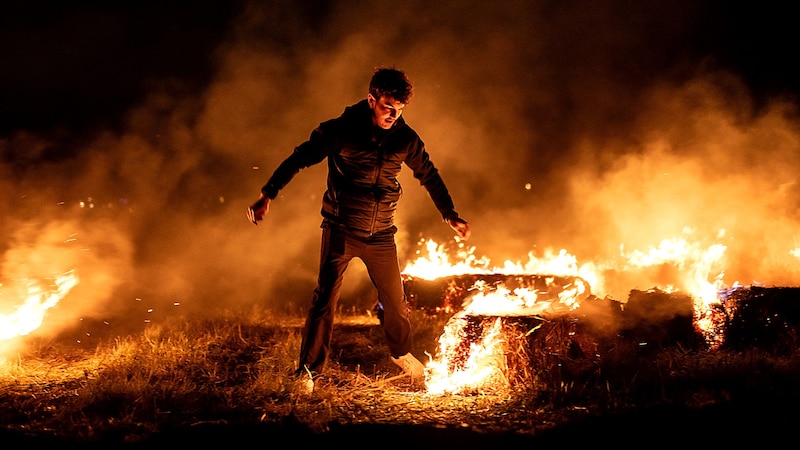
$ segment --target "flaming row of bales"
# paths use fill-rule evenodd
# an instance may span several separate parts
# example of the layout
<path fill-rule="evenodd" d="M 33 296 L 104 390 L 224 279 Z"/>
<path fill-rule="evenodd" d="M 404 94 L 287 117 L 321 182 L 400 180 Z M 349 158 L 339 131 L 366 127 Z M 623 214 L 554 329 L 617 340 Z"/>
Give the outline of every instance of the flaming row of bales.
<path fill-rule="evenodd" d="M 790 350 L 796 341 L 791 338 L 800 328 L 800 288 L 735 287 L 715 290 L 714 300 L 709 303 L 706 288 L 705 299 L 681 292 L 657 289 L 630 291 L 627 299 L 621 301 L 593 294 L 588 278 L 597 280 L 596 275 L 577 266 L 573 257 L 563 252 L 521 267 L 488 268 L 486 261 L 473 256 L 474 249 L 460 249 L 458 264 L 451 264 L 443 246 L 429 240 L 425 245 L 429 254 L 406 266 L 403 272 L 404 289 L 413 308 L 452 315 L 438 341 L 438 350 L 426 364 L 425 386 L 430 394 L 505 393 L 517 386 L 535 386 L 541 378 L 557 376 L 557 371 L 548 370 L 565 359 L 602 358 L 606 351 L 620 345 L 631 345 L 639 351 L 653 351 L 675 345 L 691 350 L 708 351 L 759 346 L 773 350 Z"/>

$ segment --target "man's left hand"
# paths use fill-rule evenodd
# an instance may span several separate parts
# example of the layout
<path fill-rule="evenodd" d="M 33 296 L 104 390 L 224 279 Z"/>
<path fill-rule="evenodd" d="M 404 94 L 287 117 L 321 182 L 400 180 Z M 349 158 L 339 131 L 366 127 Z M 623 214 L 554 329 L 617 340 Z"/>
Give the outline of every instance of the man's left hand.
<path fill-rule="evenodd" d="M 258 226 L 258 222 L 262 220 L 269 210 L 270 199 L 262 193 L 257 201 L 250 206 L 247 210 L 247 217 L 249 221 Z"/>
<path fill-rule="evenodd" d="M 465 240 L 469 239 L 470 233 L 469 224 L 464 220 L 460 218 L 452 218 L 446 220 L 448 224 L 456 233 L 459 237 Z"/>

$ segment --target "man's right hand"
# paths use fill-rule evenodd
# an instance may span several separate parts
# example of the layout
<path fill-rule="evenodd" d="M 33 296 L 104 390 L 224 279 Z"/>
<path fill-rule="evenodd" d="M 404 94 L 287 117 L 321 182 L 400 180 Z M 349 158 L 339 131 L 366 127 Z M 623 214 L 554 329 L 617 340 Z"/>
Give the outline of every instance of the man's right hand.
<path fill-rule="evenodd" d="M 261 221 L 268 212 L 269 208 L 270 199 L 262 193 L 259 199 L 248 208 L 247 213 L 247 217 L 249 221 L 256 225 Z"/>

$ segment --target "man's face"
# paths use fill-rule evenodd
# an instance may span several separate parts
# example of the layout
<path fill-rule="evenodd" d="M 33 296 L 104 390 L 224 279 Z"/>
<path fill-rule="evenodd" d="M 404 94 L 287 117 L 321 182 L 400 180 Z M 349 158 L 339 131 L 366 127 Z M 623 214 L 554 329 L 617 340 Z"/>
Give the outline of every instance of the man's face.
<path fill-rule="evenodd" d="M 373 124 L 383 129 L 388 129 L 392 127 L 394 123 L 400 116 L 404 107 L 407 105 L 390 97 L 382 96 L 378 99 L 372 96 L 372 94 L 368 94 L 368 102 L 372 112 Z"/>

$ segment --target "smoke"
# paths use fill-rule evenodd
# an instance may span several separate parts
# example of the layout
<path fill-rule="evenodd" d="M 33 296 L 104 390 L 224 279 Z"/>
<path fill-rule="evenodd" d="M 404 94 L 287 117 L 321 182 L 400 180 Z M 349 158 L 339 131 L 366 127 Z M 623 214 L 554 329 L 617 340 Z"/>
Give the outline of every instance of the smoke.
<path fill-rule="evenodd" d="M 13 278 L 14 267 L 31 264 L 22 248 L 41 248 L 35 229 L 57 242 L 75 234 L 87 247 L 81 258 L 56 252 L 44 267 L 48 272 L 78 269 L 83 282 L 65 301 L 81 315 L 111 316 L 123 311 L 140 321 L 176 313 L 213 312 L 255 305 L 286 312 L 306 308 L 315 282 L 319 248 L 320 203 L 325 181 L 325 164 L 303 170 L 272 204 L 269 216 L 256 227 L 246 221 L 245 211 L 273 170 L 320 123 L 365 97 L 371 71 L 382 64 L 405 69 L 417 93 L 403 114 L 424 140 L 473 234 L 470 244 L 493 261 L 522 260 L 531 252 L 565 248 L 582 262 L 613 260 L 623 249 L 643 249 L 675 236 L 726 244 L 726 281 L 796 284 L 798 205 L 800 198 L 796 174 L 800 156 L 796 105 L 792 98 L 753 89 L 752 79 L 724 63 L 729 50 L 714 48 L 727 28 L 708 21 L 716 10 L 713 2 L 676 6 L 671 2 L 436 2 L 273 2 L 247 2 L 224 21 L 218 39 L 202 41 L 210 66 L 201 76 L 148 74 L 139 98 L 114 113 L 116 120 L 95 122 L 77 132 L 67 126 L 12 130 L 0 139 L 4 236 L 23 232 L 29 238 L 0 244 L 5 259 L 0 279 Z M 416 180 L 403 173 L 404 196 L 398 216 L 401 265 L 413 256 L 419 237 L 447 242 L 453 236 Z M 369 308 L 375 299 L 363 269 L 356 261 L 346 277 L 343 307 Z M 625 280 L 622 289 L 649 288 L 642 280 Z"/>
<path fill-rule="evenodd" d="M 659 239 L 682 237 L 705 244 L 720 243 L 727 247 L 723 271 L 728 282 L 778 284 L 789 285 L 797 283 L 797 259 L 789 252 L 797 246 L 798 195 L 795 168 L 800 161 L 796 116 L 792 104 L 776 101 L 757 114 L 753 114 L 745 91 L 741 85 L 732 85 L 709 76 L 679 85 L 658 85 L 650 91 L 642 113 L 631 127 L 638 135 L 639 143 L 602 173 L 585 170 L 583 176 L 572 180 L 572 193 L 581 204 L 578 210 L 582 216 L 592 218 L 592 225 L 578 230 L 579 234 L 599 238 L 594 244 L 615 243 L 639 250 L 657 244 Z M 590 155 L 601 155 L 613 151 L 602 146 L 583 149 Z M 597 222 L 604 225 L 598 231 Z"/>

